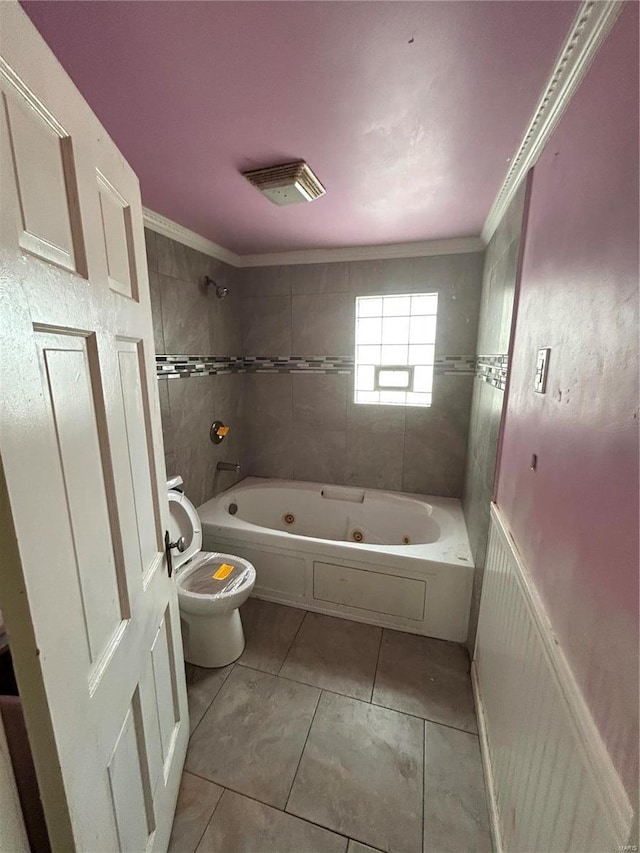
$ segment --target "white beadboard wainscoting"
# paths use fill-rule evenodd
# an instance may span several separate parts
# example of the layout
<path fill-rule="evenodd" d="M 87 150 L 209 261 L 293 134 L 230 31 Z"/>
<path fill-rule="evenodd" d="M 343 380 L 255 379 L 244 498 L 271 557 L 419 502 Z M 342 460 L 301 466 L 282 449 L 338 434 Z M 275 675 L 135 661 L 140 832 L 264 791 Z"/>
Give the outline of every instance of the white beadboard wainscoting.
<path fill-rule="evenodd" d="M 497 507 L 493 504 L 475 652 L 472 672 L 496 853 L 595 853 L 614 852 L 635 841 L 630 836 L 635 813 L 551 627 L 546 611 L 510 538 Z"/>

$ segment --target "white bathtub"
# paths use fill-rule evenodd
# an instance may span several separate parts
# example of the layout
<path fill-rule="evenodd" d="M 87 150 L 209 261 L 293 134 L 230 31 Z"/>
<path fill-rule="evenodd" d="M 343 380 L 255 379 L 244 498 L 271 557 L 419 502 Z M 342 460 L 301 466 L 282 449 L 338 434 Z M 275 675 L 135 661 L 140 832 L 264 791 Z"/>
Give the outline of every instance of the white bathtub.
<path fill-rule="evenodd" d="M 263 599 L 374 624 L 458 642 L 466 641 L 474 567 L 459 500 L 273 479 L 249 478 L 199 507 L 205 550 L 236 554 L 253 562 L 257 573 L 254 595 Z"/>

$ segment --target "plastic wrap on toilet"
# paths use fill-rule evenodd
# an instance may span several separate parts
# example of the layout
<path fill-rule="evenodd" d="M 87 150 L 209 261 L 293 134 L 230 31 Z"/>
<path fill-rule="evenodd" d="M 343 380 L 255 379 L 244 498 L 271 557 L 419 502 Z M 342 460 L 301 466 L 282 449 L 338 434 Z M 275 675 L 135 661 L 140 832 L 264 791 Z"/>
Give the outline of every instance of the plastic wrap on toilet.
<path fill-rule="evenodd" d="M 251 564 L 240 558 L 227 555 L 217 555 L 213 557 L 208 557 L 196 568 L 190 571 L 181 582 L 181 589 L 185 592 L 197 595 L 206 595 L 213 598 L 219 598 L 231 594 L 250 582 L 254 575 L 254 570 Z"/>

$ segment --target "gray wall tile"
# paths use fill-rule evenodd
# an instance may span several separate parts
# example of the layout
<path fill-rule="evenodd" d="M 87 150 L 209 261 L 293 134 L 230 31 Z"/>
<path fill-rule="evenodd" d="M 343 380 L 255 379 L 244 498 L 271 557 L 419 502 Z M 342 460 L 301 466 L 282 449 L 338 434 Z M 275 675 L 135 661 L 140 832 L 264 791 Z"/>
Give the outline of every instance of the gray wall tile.
<path fill-rule="evenodd" d="M 156 354 L 163 354 L 167 351 L 165 349 L 160 284 L 159 276 L 156 272 L 149 270 L 149 277 L 150 296 L 153 326 L 154 342 Z"/>
<path fill-rule="evenodd" d="M 296 295 L 292 297 L 292 353 L 296 355 L 352 355 L 354 347 L 355 321 L 354 298 L 347 294 Z"/>
<path fill-rule="evenodd" d="M 349 264 L 337 262 L 333 263 L 300 265 L 290 267 L 291 273 L 291 295 L 300 295 L 309 294 L 314 295 L 326 293 L 345 293 L 349 291 Z"/>
<path fill-rule="evenodd" d="M 253 296 L 289 296 L 291 292 L 291 266 L 269 266 L 265 267 L 246 268 L 238 271 L 238 277 L 243 294 L 248 297 Z"/>
<path fill-rule="evenodd" d="M 292 449 L 293 439 L 293 431 L 290 424 L 283 424 L 274 429 L 266 429 L 255 423 L 252 413 L 251 418 L 245 429 L 245 444 L 244 455 L 247 473 L 252 476 L 294 479 L 294 465 Z"/>
<path fill-rule="evenodd" d="M 160 353 L 195 355 L 238 355 L 241 351 L 240 288 L 233 268 L 146 229 L 145 236 L 150 273 L 150 289 L 156 351 Z M 243 390 L 245 377 L 241 375 L 222 375 L 158 381 L 167 475 L 180 474 L 185 481 L 185 491 L 197 506 L 234 482 L 234 473 L 216 471 L 217 462 L 223 460 L 243 463 L 244 440 Z M 217 417 L 231 427 L 230 433 L 220 445 L 214 446 L 208 439 L 209 426 Z M 209 275 L 231 290 L 224 301 L 217 298 L 213 289 L 204 285 L 204 275 Z"/>
<path fill-rule="evenodd" d="M 156 233 L 157 268 L 159 273 L 174 278 L 200 284 L 205 275 L 209 275 L 215 278 L 216 269 L 222 263 L 210 257 L 162 235 Z"/>
<path fill-rule="evenodd" d="M 294 479 L 323 483 L 343 484 L 345 476 L 346 450 L 346 431 L 342 430 L 321 429 L 308 427 L 299 427 L 294 430 L 293 447 Z"/>
<path fill-rule="evenodd" d="M 476 567 L 468 639 L 469 648 L 473 650 L 475 638 L 490 518 L 490 502 L 492 498 L 499 434 L 505 396 L 504 392 L 477 378 L 474 382 L 463 494 L 463 506 L 474 562 Z M 516 288 L 522 224 L 525 213 L 526 188 L 523 184 L 514 198 L 487 247 L 484 262 L 476 355 L 507 354 L 509 343 Z"/>
<path fill-rule="evenodd" d="M 347 431 L 345 484 L 356 485 L 368 488 L 401 491 L 403 487 L 404 430 L 400 433 L 386 432 L 388 433 L 359 431 Z"/>
<path fill-rule="evenodd" d="M 168 452 L 165 449 L 164 459 L 165 457 L 165 465 L 166 473 L 168 478 L 173 476 L 178 473 L 176 467 L 175 455 L 172 451 Z"/>
<path fill-rule="evenodd" d="M 347 430 L 352 431 L 363 431 L 375 433 L 394 433 L 400 441 L 404 435 L 406 412 L 405 407 L 397 406 L 387 406 L 356 404 L 354 400 L 354 384 L 353 377 L 349 377 L 347 396 Z"/>
<path fill-rule="evenodd" d="M 288 374 L 247 374 L 244 378 L 244 402 L 248 420 L 247 426 L 259 428 L 271 432 L 277 432 L 280 427 L 292 428 L 293 417 L 292 376 Z"/>
<path fill-rule="evenodd" d="M 373 261 L 358 261 L 349 263 L 349 289 L 355 295 L 411 292 L 413 285 L 413 259 L 408 258 Z"/>
<path fill-rule="evenodd" d="M 174 440 L 173 449 L 177 473 L 183 477 L 185 491 L 190 500 L 197 505 L 207 499 L 211 492 L 210 469 L 214 447 L 209 440 L 209 428 L 214 418 L 214 377 L 205 376 L 196 378 L 172 380 L 167 380 Z"/>
<path fill-rule="evenodd" d="M 268 296 L 266 297 L 244 297 L 241 302 L 241 313 L 243 354 L 263 356 L 272 355 L 287 355 L 292 354 L 291 343 L 291 296 Z"/>
<path fill-rule="evenodd" d="M 201 281 L 184 281 L 161 274 L 158 276 L 161 296 L 165 351 L 172 354 L 210 354 L 212 347 L 211 325 L 209 319 L 209 301 L 217 298 L 204 285 Z"/>
<path fill-rule="evenodd" d="M 326 428 L 336 430 L 344 430 L 346 426 L 347 396 L 348 377 L 339 375 L 321 375 L 295 374 L 291 376 L 293 388 L 293 418 L 295 427 L 305 427 Z"/>
<path fill-rule="evenodd" d="M 238 356 L 242 351 L 241 312 L 242 308 L 242 290 L 238 277 L 239 271 L 228 265 L 220 263 L 216 268 L 213 277 L 216 283 L 229 289 L 227 294 L 222 300 L 215 295 L 215 289 L 211 288 L 208 295 L 209 315 L 212 348 L 208 354 L 221 356 L 228 355 Z"/>
<path fill-rule="evenodd" d="M 156 233 L 146 228 L 144 231 L 148 270 L 151 272 L 157 272 L 158 266 L 156 240 Z"/>
<path fill-rule="evenodd" d="M 217 461 L 241 462 L 244 445 L 244 432 L 241 415 L 241 405 L 233 392 L 233 381 L 238 377 L 230 376 L 207 376 L 187 379 L 163 380 L 167 385 L 173 432 L 173 448 L 175 471 L 183 477 L 187 496 L 198 506 L 220 490 L 234 483 L 235 475 L 225 471 L 221 477 L 216 470 Z M 212 422 L 218 418 L 230 426 L 230 432 L 221 444 L 215 445 L 209 440 L 209 431 Z"/>
<path fill-rule="evenodd" d="M 174 449 L 174 439 L 169 396 L 168 381 L 159 381 L 158 384 L 163 440 L 165 453 L 173 453 Z"/>
<path fill-rule="evenodd" d="M 473 376 L 446 376 L 434 377 L 434 404 L 428 409 L 407 408 L 406 413 L 403 471 L 403 489 L 406 491 L 461 498 L 463 489 L 469 414 Z"/>
<path fill-rule="evenodd" d="M 242 353 L 242 329 L 241 318 L 242 300 L 238 289 L 233 282 L 228 282 L 229 294 L 223 299 L 211 300 L 209 304 L 209 318 L 212 346 L 211 355 L 224 356 L 236 356 Z"/>
<path fill-rule="evenodd" d="M 438 314 L 436 334 L 436 358 L 449 354 L 464 355 L 475 355 L 480 304 L 483 255 L 479 253 L 414 258 L 413 275 L 414 291 L 438 292 Z"/>

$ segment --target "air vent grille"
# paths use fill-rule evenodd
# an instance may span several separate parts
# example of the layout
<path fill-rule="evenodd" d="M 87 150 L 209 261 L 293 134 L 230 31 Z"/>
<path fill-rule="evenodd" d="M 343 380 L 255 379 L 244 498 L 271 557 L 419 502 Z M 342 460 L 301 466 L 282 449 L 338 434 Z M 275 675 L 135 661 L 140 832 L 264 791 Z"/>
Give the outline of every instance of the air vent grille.
<path fill-rule="evenodd" d="M 325 194 L 325 189 L 308 165 L 303 161 L 290 163 L 243 172 L 243 176 L 272 202 L 279 205 L 285 205 L 313 201 Z"/>

